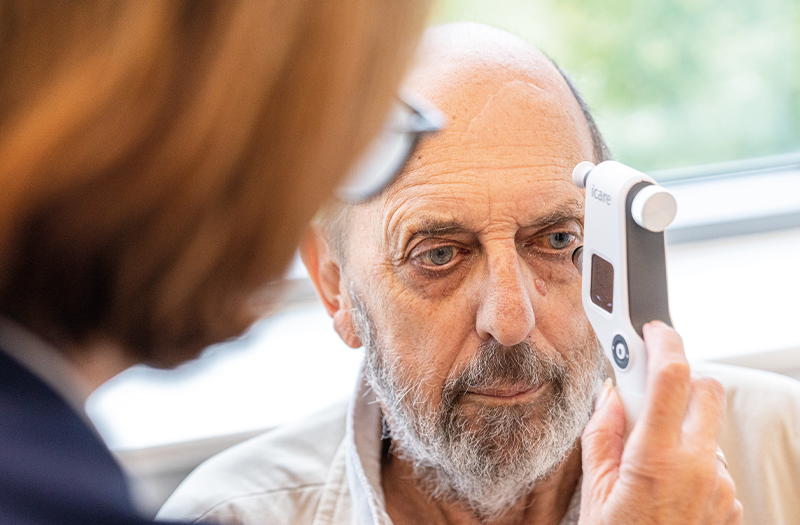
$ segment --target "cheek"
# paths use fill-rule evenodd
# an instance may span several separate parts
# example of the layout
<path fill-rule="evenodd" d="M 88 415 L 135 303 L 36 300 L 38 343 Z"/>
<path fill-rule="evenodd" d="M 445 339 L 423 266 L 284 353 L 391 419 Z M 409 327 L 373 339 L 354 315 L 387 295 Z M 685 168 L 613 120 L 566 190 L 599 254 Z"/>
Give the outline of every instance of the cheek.
<path fill-rule="evenodd" d="M 586 342 L 594 339 L 593 331 L 583 308 L 581 296 L 581 278 L 574 278 L 561 283 L 552 281 L 548 282 L 548 291 L 536 313 L 537 328 L 542 331 L 555 347 L 561 351 L 566 351 L 578 344 L 585 346 Z"/>
<path fill-rule="evenodd" d="M 387 293 L 376 303 L 379 307 L 374 316 L 387 362 L 394 362 L 400 367 L 406 380 L 418 382 L 423 390 L 427 391 L 426 397 L 438 399 L 445 380 L 457 365 L 474 332 L 474 324 L 464 306 L 460 293 L 434 301 L 429 300 L 416 291 L 394 286 L 395 293 Z"/>
<path fill-rule="evenodd" d="M 545 281 L 551 287 L 556 287 L 559 289 L 569 289 L 577 282 L 580 288 L 580 275 L 572 261 L 571 257 L 572 251 L 562 256 L 551 259 L 539 256 L 530 255 L 526 257 L 526 261 L 534 276 Z"/>
<path fill-rule="evenodd" d="M 447 271 L 440 271 L 434 272 L 420 268 L 410 261 L 398 268 L 396 275 L 398 282 L 408 293 L 412 294 L 421 300 L 433 303 L 438 303 L 449 298 L 458 293 L 459 289 L 468 278 L 477 260 L 477 254 L 469 254 L 462 257 L 457 264 Z"/>

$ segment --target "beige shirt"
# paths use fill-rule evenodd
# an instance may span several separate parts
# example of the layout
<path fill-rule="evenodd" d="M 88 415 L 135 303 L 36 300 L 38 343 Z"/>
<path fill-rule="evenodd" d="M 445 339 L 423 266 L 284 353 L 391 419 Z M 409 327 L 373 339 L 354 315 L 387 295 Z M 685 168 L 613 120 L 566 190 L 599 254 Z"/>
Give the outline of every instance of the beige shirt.
<path fill-rule="evenodd" d="M 340 403 L 317 415 L 293 425 L 273 430 L 222 453 L 202 465 L 184 481 L 161 510 L 159 519 L 215 520 L 223 523 L 258 524 L 335 524 L 386 525 L 392 523 L 386 512 L 380 480 L 381 450 L 381 413 L 373 395 L 362 381 L 350 404 Z M 694 369 L 720 380 L 725 387 L 728 407 L 719 443 L 727 457 L 729 470 L 737 486 L 737 496 L 744 506 L 744 523 L 750 525 L 800 525 L 800 382 L 779 375 L 731 366 L 705 364 Z M 561 525 L 577 523 L 580 498 L 577 492 Z"/>
<path fill-rule="evenodd" d="M 726 389 L 727 410 L 718 443 L 726 457 L 729 471 L 736 485 L 737 497 L 743 505 L 744 525 L 800 525 L 800 382 L 782 375 L 734 366 L 705 363 L 692 367 L 695 371 L 719 380 Z"/>
<path fill-rule="evenodd" d="M 177 519 L 253 525 L 261 524 L 326 525 L 391 525 L 381 484 L 382 424 L 381 411 L 373 393 L 360 377 L 357 391 L 348 404 L 340 403 L 317 415 L 293 425 L 271 431 L 232 448 L 204 463 L 185 480 L 160 511 L 158 519 Z M 581 495 L 578 489 L 570 502 L 570 509 L 560 525 L 577 524 Z"/>

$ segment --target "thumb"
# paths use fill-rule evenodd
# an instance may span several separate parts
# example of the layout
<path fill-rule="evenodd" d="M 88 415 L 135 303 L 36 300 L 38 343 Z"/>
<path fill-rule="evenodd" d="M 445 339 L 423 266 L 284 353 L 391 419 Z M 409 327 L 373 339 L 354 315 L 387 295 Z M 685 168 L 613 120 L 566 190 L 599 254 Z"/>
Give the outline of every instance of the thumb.
<path fill-rule="evenodd" d="M 609 377 L 605 382 L 597 399 L 594 413 L 586 427 L 581 438 L 583 479 L 582 492 L 582 499 L 586 497 L 593 503 L 603 503 L 611 492 L 618 477 L 622 454 L 624 446 L 625 416 L 621 400 Z"/>

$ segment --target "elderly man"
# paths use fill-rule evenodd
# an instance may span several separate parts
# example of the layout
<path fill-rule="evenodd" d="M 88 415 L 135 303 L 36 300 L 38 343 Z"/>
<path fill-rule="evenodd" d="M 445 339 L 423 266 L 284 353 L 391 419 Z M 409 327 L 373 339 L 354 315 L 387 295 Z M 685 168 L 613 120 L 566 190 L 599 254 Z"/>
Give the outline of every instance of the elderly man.
<path fill-rule="evenodd" d="M 366 348 L 365 368 L 347 413 L 342 405 L 292 427 L 274 431 L 219 456 L 190 477 L 167 504 L 160 515 L 248 523 L 338 524 L 475 523 L 626 523 L 738 523 L 742 516 L 731 478 L 714 453 L 725 404 L 719 383 L 689 376 L 679 336 L 662 324 L 647 324 L 644 336 L 651 353 L 650 397 L 643 418 L 627 442 L 623 442 L 624 417 L 619 399 L 606 378 L 605 360 L 581 306 L 579 274 L 571 258 L 582 236 L 583 194 L 570 182 L 571 169 L 582 160 L 602 161 L 606 150 L 590 116 L 567 81 L 544 55 L 514 36 L 477 25 L 450 25 L 429 31 L 421 61 L 406 87 L 439 106 L 449 120 L 447 130 L 423 142 L 399 179 L 385 192 L 365 204 L 336 206 L 318 226 L 304 248 L 304 261 L 339 335 L 349 346 Z"/>

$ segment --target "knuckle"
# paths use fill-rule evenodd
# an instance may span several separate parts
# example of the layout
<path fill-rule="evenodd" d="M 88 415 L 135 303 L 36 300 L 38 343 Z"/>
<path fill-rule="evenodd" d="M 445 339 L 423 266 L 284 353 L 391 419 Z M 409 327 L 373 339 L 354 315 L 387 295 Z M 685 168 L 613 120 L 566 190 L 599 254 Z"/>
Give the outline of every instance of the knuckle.
<path fill-rule="evenodd" d="M 718 380 L 708 377 L 698 376 L 692 378 L 692 386 L 707 397 L 713 400 L 716 405 L 724 407 L 726 403 L 726 394 L 723 385 Z"/>
<path fill-rule="evenodd" d="M 735 499 L 733 505 L 731 513 L 731 518 L 728 523 L 739 524 L 743 522 L 743 507 L 741 503 L 738 499 Z"/>
<path fill-rule="evenodd" d="M 703 494 L 709 498 L 713 498 L 718 501 L 722 500 L 723 493 L 731 490 L 722 486 L 731 479 L 726 476 L 725 472 L 720 472 L 719 465 L 719 460 L 714 456 L 713 461 L 708 458 L 708 452 L 704 451 L 696 450 L 681 457 L 681 464 L 685 470 L 691 474 L 685 479 L 691 479 L 691 485 L 697 494 Z"/>
<path fill-rule="evenodd" d="M 717 399 L 722 403 L 724 403 L 726 398 L 726 394 L 725 389 L 721 382 L 715 379 L 709 378 L 709 384 L 710 388 Z"/>
<path fill-rule="evenodd" d="M 656 377 L 657 381 L 669 384 L 686 384 L 690 381 L 691 373 L 690 366 L 685 362 L 671 362 L 666 364 L 658 370 Z"/>
<path fill-rule="evenodd" d="M 716 491 L 721 495 L 720 489 L 722 488 L 719 482 L 719 476 L 715 466 L 712 468 L 703 468 L 697 475 L 696 485 L 699 492 L 706 492 L 710 495 Z"/>
<path fill-rule="evenodd" d="M 590 421 L 585 428 L 581 436 L 582 447 L 592 449 L 601 445 L 614 436 L 603 426 L 601 421 Z"/>
<path fill-rule="evenodd" d="M 672 344 L 677 345 L 683 346 L 683 341 L 682 337 L 675 329 L 671 327 L 667 328 L 665 326 L 665 335 Z"/>
<path fill-rule="evenodd" d="M 655 336 L 661 339 L 665 343 L 674 346 L 683 346 L 683 340 L 679 333 L 671 326 L 661 323 L 655 323 L 650 325 L 650 330 L 652 330 Z"/>
<path fill-rule="evenodd" d="M 735 485 L 733 481 L 729 476 L 725 476 L 721 481 L 720 479 L 719 489 L 720 499 L 726 502 L 730 505 L 735 501 L 736 493 Z"/>

